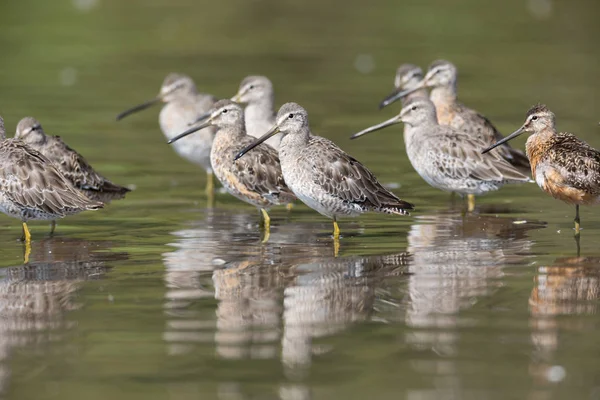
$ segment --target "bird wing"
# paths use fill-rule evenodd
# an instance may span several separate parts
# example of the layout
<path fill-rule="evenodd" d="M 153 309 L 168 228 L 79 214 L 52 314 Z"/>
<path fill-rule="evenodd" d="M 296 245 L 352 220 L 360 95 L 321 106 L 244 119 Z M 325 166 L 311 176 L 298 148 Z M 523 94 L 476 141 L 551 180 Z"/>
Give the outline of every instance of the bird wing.
<path fill-rule="evenodd" d="M 439 126 L 439 130 L 429 138 L 421 138 L 425 140 L 432 140 L 435 144 L 427 154 L 427 159 L 424 163 L 442 172 L 444 176 L 457 180 L 470 178 L 482 181 L 494 181 L 498 182 L 509 181 L 520 181 L 527 182 L 531 180 L 499 155 L 493 152 L 481 154 L 482 150 L 487 147 L 487 143 L 484 139 L 460 132 L 448 126 Z"/>
<path fill-rule="evenodd" d="M 294 201 L 296 198 L 292 191 L 287 187 L 282 174 L 281 167 L 277 151 L 267 144 L 262 144 L 233 163 L 231 167 L 231 171 L 241 186 L 266 198 L 275 204 L 284 204 Z M 239 149 L 237 145 L 235 154 L 254 142 L 254 137 L 246 136 L 239 143 Z"/>
<path fill-rule="evenodd" d="M 47 158 L 37 151 L 17 140 L 7 139 L 0 144 L 0 160 L 1 158 L 0 180 L 3 184 L 2 191 L 11 201 L 24 207 L 62 216 L 73 211 L 102 208 L 102 203 L 90 200 L 74 188 L 70 183 L 55 167 Z"/>
<path fill-rule="evenodd" d="M 322 137 L 311 136 L 305 151 L 312 155 L 309 159 L 312 165 L 312 176 L 315 184 L 319 186 L 328 194 L 349 203 L 354 203 L 369 207 L 378 208 L 387 206 L 405 209 L 412 209 L 413 205 L 402 200 L 382 186 L 371 172 L 357 160 L 346 153 L 331 141 Z"/>
<path fill-rule="evenodd" d="M 71 148 L 58 136 L 48 136 L 48 144 L 44 153 L 58 168 L 63 175 L 77 188 L 87 190 L 101 190 L 106 179 L 97 173 L 89 163 L 78 152 Z"/>
<path fill-rule="evenodd" d="M 559 170 L 565 182 L 574 187 L 591 194 L 600 195 L 600 152 L 572 134 L 568 133 L 560 133 L 554 136 L 554 144 L 549 148 L 545 158 L 552 160 L 552 165 Z"/>

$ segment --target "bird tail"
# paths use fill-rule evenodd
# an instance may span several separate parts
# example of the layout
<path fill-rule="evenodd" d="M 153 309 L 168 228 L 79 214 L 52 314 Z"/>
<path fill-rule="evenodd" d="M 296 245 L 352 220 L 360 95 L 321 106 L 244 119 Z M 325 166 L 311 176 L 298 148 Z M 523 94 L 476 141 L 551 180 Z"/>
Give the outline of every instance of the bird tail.
<path fill-rule="evenodd" d="M 413 210 L 415 208 L 412 204 L 402 200 L 398 200 L 398 201 L 394 203 L 382 204 L 377 211 L 389 214 L 402 215 L 410 215 L 409 210 Z"/>

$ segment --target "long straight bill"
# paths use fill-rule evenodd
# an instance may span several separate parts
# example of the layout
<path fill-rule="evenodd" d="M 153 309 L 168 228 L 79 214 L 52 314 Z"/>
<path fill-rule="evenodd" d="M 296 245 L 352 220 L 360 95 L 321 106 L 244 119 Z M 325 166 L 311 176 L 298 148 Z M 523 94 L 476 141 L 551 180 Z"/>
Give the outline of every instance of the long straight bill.
<path fill-rule="evenodd" d="M 279 127 L 275 125 L 265 134 L 261 137 L 256 140 L 251 144 L 245 148 L 240 151 L 236 156 L 234 160 L 238 160 L 240 158 L 245 154 L 257 146 L 261 144 L 273 136 L 280 132 Z"/>
<path fill-rule="evenodd" d="M 174 137 L 170 139 L 170 140 L 166 143 L 171 144 L 191 134 L 209 126 L 212 124 L 212 120 L 209 120 L 204 123 L 197 126 L 193 127 Z"/>
<path fill-rule="evenodd" d="M 397 90 L 392 93 L 389 95 L 379 104 L 379 108 L 381 109 L 389 105 L 411 93 L 412 93 L 420 89 L 425 86 L 421 83 L 420 83 L 415 87 L 410 89 L 402 90 Z"/>
<path fill-rule="evenodd" d="M 157 97 L 141 104 L 135 106 L 129 109 L 124 111 L 117 115 L 116 120 L 118 121 L 126 117 L 127 116 L 132 114 L 150 107 L 160 101 L 161 101 L 161 97 Z"/>
<path fill-rule="evenodd" d="M 397 124 L 401 122 L 400 114 L 388 120 L 376 125 L 372 126 L 361 131 L 351 136 L 350 139 L 355 139 L 366 134 L 385 128 L 391 125 Z"/>
<path fill-rule="evenodd" d="M 519 129 L 503 139 L 497 142 L 491 146 L 487 148 L 482 151 L 482 155 L 501 145 L 511 140 L 520 135 L 524 132 L 524 127 L 519 128 Z"/>

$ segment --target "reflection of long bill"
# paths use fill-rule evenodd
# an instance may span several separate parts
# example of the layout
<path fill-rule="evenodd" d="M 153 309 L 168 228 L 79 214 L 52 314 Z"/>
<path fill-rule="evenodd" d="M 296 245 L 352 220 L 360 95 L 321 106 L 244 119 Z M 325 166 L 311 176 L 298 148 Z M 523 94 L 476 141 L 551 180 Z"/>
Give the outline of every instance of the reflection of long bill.
<path fill-rule="evenodd" d="M 401 121 L 401 117 L 402 116 L 398 115 L 394 117 L 393 117 L 388 120 L 376 125 L 372 126 L 361 131 L 351 136 L 350 139 L 355 139 L 366 134 L 379 130 L 391 125 L 397 124 L 403 122 Z"/>
<path fill-rule="evenodd" d="M 256 140 L 251 144 L 243 149 L 238 153 L 234 159 L 234 160 L 238 160 L 240 158 L 245 154 L 257 146 L 261 144 L 273 136 L 280 132 L 279 127 L 278 125 L 274 125 L 270 130 L 261 137 Z"/>
<path fill-rule="evenodd" d="M 195 124 L 202 121 L 206 121 L 199 125 L 195 126 L 172 138 L 166 143 L 171 144 L 187 136 L 204 128 L 211 126 L 213 119 L 210 112 L 202 115 L 194 122 L 191 124 Z"/>
<path fill-rule="evenodd" d="M 482 151 L 482 155 L 501 145 L 515 138 L 523 133 L 524 133 L 524 126 L 523 126 L 508 136 L 487 148 Z"/>

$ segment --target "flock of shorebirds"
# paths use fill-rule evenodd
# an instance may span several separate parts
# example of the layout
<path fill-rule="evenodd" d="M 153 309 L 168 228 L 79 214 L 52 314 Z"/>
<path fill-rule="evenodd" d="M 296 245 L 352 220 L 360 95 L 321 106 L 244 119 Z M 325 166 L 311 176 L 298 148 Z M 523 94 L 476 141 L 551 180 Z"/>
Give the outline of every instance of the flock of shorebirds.
<path fill-rule="evenodd" d="M 297 199 L 333 221 L 335 239 L 339 238 L 338 218 L 357 216 L 368 211 L 406 215 L 415 207 L 381 185 L 371 171 L 328 139 L 312 134 L 306 110 L 296 103 L 287 103 L 274 113 L 274 91 L 271 81 L 263 76 L 249 76 L 242 81 L 236 94 L 230 99 L 218 100 L 213 96 L 199 92 L 191 78 L 178 74 L 168 74 L 157 97 L 117 115 L 117 120 L 158 103 L 164 103 L 159 119 L 161 129 L 179 155 L 203 168 L 207 174 L 207 192 L 210 200 L 214 194 L 213 173 L 229 193 L 261 210 L 266 241 L 269 234 L 269 207 L 277 205 L 290 205 Z M 457 101 L 457 69 L 451 62 L 440 60 L 432 63 L 425 75 L 419 66 L 404 63 L 396 72 L 394 92 L 380 103 L 381 109 L 400 99 L 403 107 L 397 116 L 352 135 L 352 139 L 400 122 L 404 123 L 404 140 L 408 157 L 414 169 L 430 186 L 468 197 L 467 211 L 474 211 L 474 196 L 497 190 L 505 184 L 532 182 L 529 172 L 543 191 L 576 207 L 575 230 L 579 236 L 579 206 L 600 203 L 600 152 L 571 134 L 556 132 L 554 115 L 545 105 L 536 105 L 527 112 L 525 124 L 505 138 L 487 118 Z M 81 155 L 66 145 L 60 137 L 46 135 L 38 121 L 28 116 L 19 122 L 14 139 L 6 137 L 3 121 L 0 117 L 0 211 L 23 221 L 23 240 L 29 245 L 31 236 L 26 224 L 28 220 L 51 220 L 53 229 L 55 219 L 83 211 L 102 208 L 104 203 L 124 197 L 129 189 L 111 182 L 96 172 Z M 525 132 L 531 133 L 524 152 L 510 147 L 506 142 Z"/>

